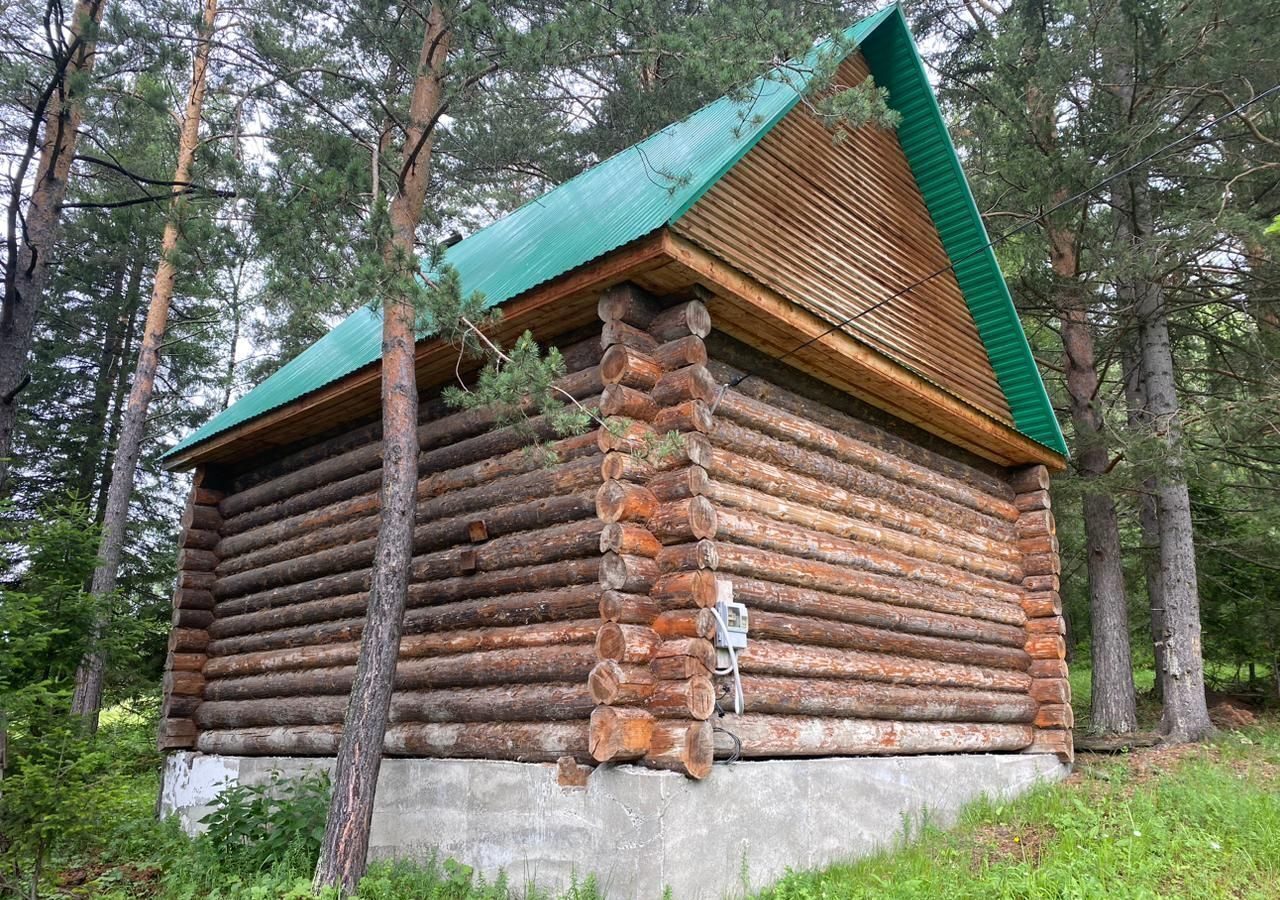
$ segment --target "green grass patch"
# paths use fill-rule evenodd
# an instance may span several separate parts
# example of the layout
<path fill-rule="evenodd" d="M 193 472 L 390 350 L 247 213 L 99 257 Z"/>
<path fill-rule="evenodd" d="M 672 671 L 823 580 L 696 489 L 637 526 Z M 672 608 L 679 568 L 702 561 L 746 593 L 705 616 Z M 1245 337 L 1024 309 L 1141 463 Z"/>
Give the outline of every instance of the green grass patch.
<path fill-rule="evenodd" d="M 893 852 L 814 873 L 793 873 L 759 896 L 771 900 L 826 900 L 830 898 L 1083 898 L 1274 898 L 1280 895 L 1280 724 L 1271 724 L 1224 735 L 1206 746 L 1162 749 L 1109 758 L 1081 759 L 1077 772 L 1067 784 L 1044 786 L 1009 804 L 981 803 L 969 809 L 953 832 L 927 829 L 918 843 Z"/>

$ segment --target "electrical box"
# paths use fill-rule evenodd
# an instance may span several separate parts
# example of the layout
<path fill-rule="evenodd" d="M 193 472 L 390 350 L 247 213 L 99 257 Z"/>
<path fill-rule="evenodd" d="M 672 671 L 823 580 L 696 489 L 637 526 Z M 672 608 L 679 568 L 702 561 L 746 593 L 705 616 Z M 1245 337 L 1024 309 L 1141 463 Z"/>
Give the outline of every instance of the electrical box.
<path fill-rule="evenodd" d="M 746 648 L 749 619 L 747 607 L 741 603 L 721 599 L 715 606 L 719 616 L 716 626 L 716 632 L 714 644 L 717 649 L 717 665 L 723 669 L 729 665 L 729 648 L 739 651 Z"/>

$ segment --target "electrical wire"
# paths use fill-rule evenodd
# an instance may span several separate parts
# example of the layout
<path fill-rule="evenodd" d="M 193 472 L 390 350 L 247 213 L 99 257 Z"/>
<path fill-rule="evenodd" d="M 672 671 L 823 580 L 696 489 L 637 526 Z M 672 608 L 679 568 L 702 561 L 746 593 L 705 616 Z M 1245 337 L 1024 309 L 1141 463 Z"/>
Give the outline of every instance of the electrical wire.
<path fill-rule="evenodd" d="M 803 342 L 780 356 L 774 357 L 774 361 L 782 361 L 808 347 L 837 330 L 841 329 L 954 268 L 959 264 L 986 252 L 1003 242 L 1025 231 L 1054 213 L 1091 195 L 1116 179 L 1137 169 L 1224 121 L 1239 115 L 1255 104 L 1280 91 L 1280 82 L 1227 112 L 1208 121 L 1192 131 L 1164 145 L 1131 164 L 1115 172 L 1091 186 L 1070 196 L 974 249 L 951 261 L 946 265 L 924 276 L 876 302 L 870 306 L 831 325 L 827 329 Z M 726 384 L 725 388 L 735 388 L 747 379 L 758 373 L 750 369 Z M 715 401 L 718 406 L 722 393 Z"/>
<path fill-rule="evenodd" d="M 732 674 L 733 680 L 734 710 L 736 714 L 741 715 L 744 707 L 744 698 L 735 648 L 730 645 L 728 640 L 729 630 L 727 623 L 717 607 L 708 607 L 719 625 L 726 638 L 725 642 L 730 662 L 729 668 L 716 667 L 713 674 L 726 675 Z"/>

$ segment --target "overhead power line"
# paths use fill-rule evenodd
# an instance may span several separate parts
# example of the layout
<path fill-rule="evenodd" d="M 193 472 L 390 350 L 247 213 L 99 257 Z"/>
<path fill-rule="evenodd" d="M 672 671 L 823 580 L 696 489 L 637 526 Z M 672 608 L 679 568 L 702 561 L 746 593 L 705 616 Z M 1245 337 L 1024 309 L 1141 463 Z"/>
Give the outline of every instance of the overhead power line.
<path fill-rule="evenodd" d="M 954 269 L 957 265 L 983 253 L 1030 228 L 1053 214 L 1090 196 L 1116 179 L 1136 170 L 1223 122 L 1240 114 L 1255 104 L 1280 91 L 1279 82 L 1225 113 L 1211 119 L 1192 131 L 1162 146 L 1131 164 L 1111 174 L 1089 187 L 1070 196 L 983 244 L 876 302 L 870 306 L 831 325 L 821 332 L 774 359 L 779 362 L 805 349 L 828 335 L 849 325 L 937 277 Z M 748 378 L 757 374 L 753 368 L 725 384 L 724 389 L 735 388 Z"/>

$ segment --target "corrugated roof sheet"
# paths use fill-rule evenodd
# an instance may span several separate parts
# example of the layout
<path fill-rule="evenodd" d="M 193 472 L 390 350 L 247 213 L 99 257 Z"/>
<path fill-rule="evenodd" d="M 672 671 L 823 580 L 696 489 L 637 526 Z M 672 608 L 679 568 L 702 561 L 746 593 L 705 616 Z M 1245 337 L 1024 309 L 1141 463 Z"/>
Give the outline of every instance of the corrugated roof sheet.
<path fill-rule="evenodd" d="M 497 305 L 643 236 L 679 217 L 797 103 L 804 75 L 762 77 L 751 87 L 749 102 L 724 97 L 595 166 L 448 249 L 445 260 L 459 272 L 464 292 L 481 291 L 489 305 Z M 853 25 L 843 36 L 853 46 L 873 40 L 879 64 L 867 53 L 875 78 L 890 88 L 891 104 L 905 113 L 900 136 L 920 134 L 910 150 L 902 143 L 913 166 L 933 148 L 944 147 L 955 168 L 949 176 L 944 165 L 930 167 L 930 189 L 920 185 L 935 219 L 948 202 L 970 207 L 942 236 L 949 254 L 966 242 L 986 242 L 986 236 L 943 125 L 900 9 L 893 5 Z M 381 314 L 361 307 L 316 343 L 167 452 L 168 457 L 315 391 L 379 359 L 381 351 Z M 1049 405 L 1006 288 L 991 255 L 990 266 L 966 263 L 970 285 L 960 278 L 966 294 L 978 292 L 978 303 L 969 301 L 984 340 L 1002 350 L 1003 368 L 991 357 L 1006 392 L 1021 430 L 1059 452 L 1064 446 L 1050 409 L 1051 432 L 1040 413 Z"/>

